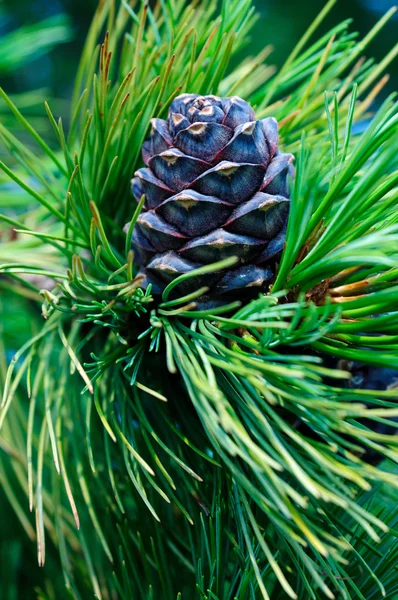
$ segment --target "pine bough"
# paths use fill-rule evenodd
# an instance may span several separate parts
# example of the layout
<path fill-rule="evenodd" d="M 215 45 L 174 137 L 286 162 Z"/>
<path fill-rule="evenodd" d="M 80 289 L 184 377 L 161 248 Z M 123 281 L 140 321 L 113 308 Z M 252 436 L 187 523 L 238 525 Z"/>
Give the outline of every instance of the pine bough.
<path fill-rule="evenodd" d="M 46 563 L 38 598 L 73 598 L 240 600 L 298 598 L 380 599 L 398 593 L 396 523 L 398 441 L 393 428 L 398 414 L 396 385 L 377 391 L 349 385 L 347 366 L 354 362 L 380 369 L 398 369 L 398 224 L 397 103 L 389 96 L 374 115 L 372 103 L 388 79 L 383 73 L 398 52 L 396 47 L 378 64 L 362 55 L 395 10 L 390 10 L 361 41 L 344 21 L 315 42 L 310 42 L 335 0 L 330 0 L 277 73 L 264 63 L 270 49 L 230 70 L 230 60 L 246 43 L 256 16 L 249 0 L 224 0 L 219 13 L 216 2 L 159 1 L 152 10 L 147 3 L 102 1 L 95 16 L 80 63 L 68 127 L 45 106 L 56 144 L 42 139 L 2 90 L 0 95 L 19 124 L 32 136 L 37 152 L 23 144 L 1 125 L 0 138 L 16 161 L 0 166 L 22 195 L 27 209 L 18 222 L 10 212 L 0 215 L 4 225 L 16 229 L 17 239 L 0 248 L 1 287 L 41 305 L 43 317 L 8 365 L 0 362 L 4 392 L 0 412 L 1 486 L 29 538 L 37 541 L 39 565 Z M 142 287 L 130 240 L 145 199 L 134 203 L 130 180 L 141 164 L 141 149 L 153 117 L 166 118 L 171 101 L 181 93 L 242 97 L 254 107 L 257 119 L 276 117 L 282 150 L 296 157 L 285 246 L 272 288 L 250 301 L 203 307 L 195 301 L 204 293 L 202 287 L 176 298 L 175 287 L 193 276 L 207 275 L 234 265 L 233 257 L 181 276 L 166 287 L 160 300 Z M 2 302 L 5 320 L 13 307 Z M 35 526 L 26 510 L 27 505 L 35 514 Z"/>

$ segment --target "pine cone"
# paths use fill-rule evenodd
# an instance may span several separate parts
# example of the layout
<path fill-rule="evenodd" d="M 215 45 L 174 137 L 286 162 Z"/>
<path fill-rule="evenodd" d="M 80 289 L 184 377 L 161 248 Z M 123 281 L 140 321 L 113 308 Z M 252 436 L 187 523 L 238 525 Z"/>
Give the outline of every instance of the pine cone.
<path fill-rule="evenodd" d="M 274 117 L 256 121 L 254 112 L 250 105 L 238 97 L 224 98 L 183 94 L 172 102 L 167 121 L 153 118 L 151 135 L 144 144 L 142 154 L 147 167 L 138 169 L 133 180 L 133 193 L 138 201 L 145 193 L 145 206 L 136 224 L 133 235 L 133 245 L 137 262 L 141 264 L 146 283 L 152 282 L 154 294 L 160 293 L 170 281 L 203 265 L 212 263 L 236 255 L 240 261 L 237 267 L 209 275 L 189 279 L 177 288 L 179 293 L 186 293 L 204 285 L 210 288 L 209 296 L 213 298 L 238 293 L 263 290 L 267 288 L 273 275 L 271 267 L 283 248 L 289 207 L 287 177 L 292 168 L 293 155 L 278 152 L 278 126 Z"/>

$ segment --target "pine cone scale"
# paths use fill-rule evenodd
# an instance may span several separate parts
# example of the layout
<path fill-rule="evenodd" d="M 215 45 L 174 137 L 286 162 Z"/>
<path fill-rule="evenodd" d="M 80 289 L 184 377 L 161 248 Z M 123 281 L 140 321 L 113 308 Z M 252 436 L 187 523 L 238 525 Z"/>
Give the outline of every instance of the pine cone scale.
<path fill-rule="evenodd" d="M 215 227 L 222 225 L 230 215 L 231 211 L 232 205 L 213 196 L 209 196 L 201 194 L 192 190 L 187 190 L 171 197 L 164 201 L 156 210 L 167 221 L 176 225 L 179 230 L 184 234 L 190 237 L 207 234 Z"/>
<path fill-rule="evenodd" d="M 229 231 L 244 235 L 250 235 L 265 240 L 270 241 L 280 232 L 284 225 L 288 216 L 289 206 L 289 200 L 282 196 L 272 195 L 258 192 L 252 199 L 238 206 L 232 213 L 224 227 Z"/>
<path fill-rule="evenodd" d="M 176 148 L 172 148 L 150 158 L 149 162 L 149 166 L 157 178 L 164 182 L 166 186 L 175 192 L 179 192 L 186 188 L 189 184 L 193 183 L 201 174 L 208 170 L 210 164 L 197 158 L 186 155 Z"/>
<path fill-rule="evenodd" d="M 180 249 L 180 254 L 185 258 L 198 262 L 209 264 L 223 260 L 232 256 L 238 256 L 245 262 L 251 259 L 261 251 L 267 242 L 246 236 L 231 233 L 220 228 L 204 236 L 194 238 Z"/>
<path fill-rule="evenodd" d="M 225 148 L 232 136 L 232 130 L 222 124 L 207 122 L 195 123 L 184 129 L 178 132 L 175 138 L 175 146 L 185 154 L 205 161 L 211 163 L 221 151 Z"/>

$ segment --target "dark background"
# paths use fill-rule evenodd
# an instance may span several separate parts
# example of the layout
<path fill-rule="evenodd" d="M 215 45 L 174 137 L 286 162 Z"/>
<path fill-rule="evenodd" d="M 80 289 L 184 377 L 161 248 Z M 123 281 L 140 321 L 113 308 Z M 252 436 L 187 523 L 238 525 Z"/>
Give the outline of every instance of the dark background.
<path fill-rule="evenodd" d="M 56 48 L 51 54 L 19 70 L 17 74 L 3 79 L 0 83 L 8 92 L 20 92 L 46 86 L 51 96 L 66 99 L 70 98 L 71 86 L 86 33 L 98 0 L 0 0 L 0 42 L 3 34 L 23 24 L 34 23 L 50 16 L 60 13 L 69 15 L 73 33 L 73 41 Z M 255 0 L 254 2 L 261 17 L 252 35 L 250 53 L 255 53 L 268 44 L 272 44 L 275 49 L 270 61 L 277 65 L 281 63 L 308 26 L 325 4 L 327 0 Z M 357 31 L 363 36 L 390 7 L 394 4 L 393 0 L 340 0 L 331 12 L 319 31 L 324 33 L 333 25 L 347 18 L 353 18 L 352 30 Z M 368 55 L 380 60 L 397 42 L 398 14 L 396 14 L 368 49 Z M 395 90 L 398 76 L 398 60 L 389 69 L 391 79 L 387 91 Z"/>

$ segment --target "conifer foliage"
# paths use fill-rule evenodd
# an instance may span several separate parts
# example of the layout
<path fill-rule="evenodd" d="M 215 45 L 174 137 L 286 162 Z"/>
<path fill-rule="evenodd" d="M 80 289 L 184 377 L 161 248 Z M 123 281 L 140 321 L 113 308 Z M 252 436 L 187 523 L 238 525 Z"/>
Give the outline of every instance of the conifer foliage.
<path fill-rule="evenodd" d="M 257 15 L 250 0 L 198 1 L 160 0 L 156 3 L 104 0 L 99 3 L 78 68 L 71 114 L 59 119 L 46 102 L 45 109 L 54 134 L 52 142 L 42 138 L 2 89 L 0 95 L 11 114 L 32 138 L 36 152 L 1 125 L 0 138 L 12 157 L 0 165 L 13 190 L 29 209 L 17 219 L 5 210 L 0 222 L 17 233 L 0 258 L 0 283 L 30 306 L 41 306 L 41 316 L 32 314 L 24 344 L 0 370 L 3 392 L 0 413 L 0 480 L 4 494 L 32 547 L 36 541 L 40 576 L 30 566 L 40 599 L 71 598 L 192 600 L 312 599 L 335 598 L 371 600 L 398 594 L 396 520 L 398 440 L 395 431 L 398 393 L 394 374 L 383 380 L 385 369 L 398 370 L 398 215 L 397 102 L 391 95 L 374 111 L 374 100 L 386 81 L 385 70 L 398 52 L 396 47 L 379 64 L 363 57 L 367 47 L 395 12 L 391 9 L 362 40 L 345 21 L 317 39 L 317 29 L 336 1 L 330 0 L 278 71 L 264 63 L 271 50 L 237 64 L 238 51 L 246 44 Z M 144 285 L 139 255 L 130 245 L 147 213 L 145 190 L 131 194 L 131 179 L 145 167 L 140 154 L 154 119 L 166 119 L 174 99 L 182 94 L 224 98 L 238 96 L 253 107 L 256 121 L 279 124 L 279 146 L 296 160 L 284 240 L 267 286 L 250 297 L 239 293 L 222 303 L 202 303 L 209 282 L 236 266 L 239 256 L 232 255 L 173 276 L 160 290 Z M 378 370 L 383 385 L 351 385 L 353 363 Z M 1 303 L 3 323 L 14 305 Z"/>

